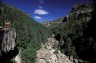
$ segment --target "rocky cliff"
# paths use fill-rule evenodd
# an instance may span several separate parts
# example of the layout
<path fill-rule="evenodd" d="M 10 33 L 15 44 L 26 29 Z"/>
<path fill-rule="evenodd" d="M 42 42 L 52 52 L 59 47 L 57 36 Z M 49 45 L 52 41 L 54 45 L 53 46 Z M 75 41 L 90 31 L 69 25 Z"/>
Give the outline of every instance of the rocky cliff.
<path fill-rule="evenodd" d="M 66 17 L 62 17 L 65 19 L 60 18 L 59 17 L 58 22 L 60 22 L 59 24 L 55 25 L 50 28 L 53 32 L 55 34 L 55 38 L 59 41 L 61 51 L 68 56 L 72 57 L 73 55 L 73 57 L 78 59 L 78 62 L 83 63 L 92 63 L 96 62 L 96 53 L 95 55 L 96 51 L 96 27 L 95 29 L 96 25 L 96 8 L 94 4 L 84 4 L 82 5 L 75 5 L 70 12 Z"/>
<path fill-rule="evenodd" d="M 9 60 L 13 58 L 14 56 L 18 54 L 18 49 L 16 47 L 16 42 L 15 44 L 16 38 L 16 32 L 14 28 L 6 28 L 0 27 L 0 62 L 4 63 L 4 62 Z"/>

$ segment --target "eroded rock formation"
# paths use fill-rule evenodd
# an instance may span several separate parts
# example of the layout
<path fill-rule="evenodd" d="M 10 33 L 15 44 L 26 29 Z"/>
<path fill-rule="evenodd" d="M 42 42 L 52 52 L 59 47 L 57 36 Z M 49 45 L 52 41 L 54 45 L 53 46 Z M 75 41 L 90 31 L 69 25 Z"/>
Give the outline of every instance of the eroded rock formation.
<path fill-rule="evenodd" d="M 69 60 L 67 56 L 59 51 L 59 49 L 57 49 L 58 45 L 58 41 L 53 38 L 48 38 L 48 42 L 43 45 L 42 43 L 42 48 L 39 48 L 41 49 L 37 51 L 37 58 L 35 63 L 73 63 L 73 62 Z"/>
<path fill-rule="evenodd" d="M 9 60 L 14 57 L 14 56 L 18 54 L 18 49 L 16 47 L 16 42 L 15 44 L 16 38 L 16 32 L 14 28 L 6 28 L 0 27 L 0 62 L 4 63 L 5 62 Z"/>

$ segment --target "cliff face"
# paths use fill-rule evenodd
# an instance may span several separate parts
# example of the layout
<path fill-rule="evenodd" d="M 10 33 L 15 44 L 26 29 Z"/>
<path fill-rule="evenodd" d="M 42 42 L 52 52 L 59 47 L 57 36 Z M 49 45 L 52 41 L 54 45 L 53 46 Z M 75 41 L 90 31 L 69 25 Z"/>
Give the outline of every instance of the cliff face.
<path fill-rule="evenodd" d="M 66 17 L 67 18 L 63 17 L 65 19 L 59 18 L 57 22 L 61 22 L 59 24 L 55 25 L 54 25 L 50 28 L 53 32 L 55 34 L 55 38 L 59 41 L 61 51 L 67 55 L 67 56 L 72 57 L 73 55 L 73 58 L 77 58 L 78 60 L 78 62 L 85 63 L 83 62 L 87 63 L 86 62 L 92 63 L 96 62 L 96 58 L 95 60 L 96 54 L 95 55 L 96 51 L 96 39 L 95 41 L 96 37 L 96 28 L 93 27 L 96 27 L 96 10 L 94 5 L 93 4 L 90 4 L 86 5 L 75 5 L 70 12 Z M 82 59 L 82 61 L 80 60 L 78 59 Z"/>
<path fill-rule="evenodd" d="M 15 42 L 16 40 L 16 32 L 14 28 L 5 28 L 1 27 L 0 30 L 0 63 L 2 61 L 3 62 L 9 60 L 14 57 L 14 56 L 18 54 L 18 48 L 17 50 Z"/>

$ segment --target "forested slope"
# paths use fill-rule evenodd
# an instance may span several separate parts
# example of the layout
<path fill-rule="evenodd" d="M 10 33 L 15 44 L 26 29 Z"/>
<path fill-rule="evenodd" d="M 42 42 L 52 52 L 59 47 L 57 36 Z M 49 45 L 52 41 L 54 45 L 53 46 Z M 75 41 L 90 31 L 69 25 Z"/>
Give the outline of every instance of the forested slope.
<path fill-rule="evenodd" d="M 11 27 L 12 27 L 16 29 L 17 36 L 16 40 L 16 44 L 19 50 L 21 50 L 21 53 L 22 63 L 34 63 L 35 57 L 36 59 L 36 49 L 37 51 L 40 47 L 42 42 L 43 43 L 46 42 L 47 38 L 48 38 L 49 34 L 48 30 L 42 25 L 32 19 L 30 15 L 26 14 L 26 13 L 19 10 L 15 8 L 2 3 L 0 3 L 0 26 L 4 26 L 4 20 L 9 20 L 11 23 Z"/>
<path fill-rule="evenodd" d="M 96 51 L 96 27 L 95 29 L 96 25 L 96 20 L 95 16 L 96 16 L 95 4 L 86 4 L 82 5 L 75 5 L 72 9 L 70 13 L 65 17 L 63 17 L 67 19 L 65 19 L 59 18 L 58 22 L 60 22 L 60 23 L 51 27 L 50 28 L 56 36 L 55 37 L 58 41 L 59 39 L 60 50 L 68 56 L 71 57 L 73 56 L 73 58 L 81 59 L 85 62 L 82 63 L 92 63 L 96 62 L 96 58 L 95 60 L 96 54 L 95 55 Z"/>

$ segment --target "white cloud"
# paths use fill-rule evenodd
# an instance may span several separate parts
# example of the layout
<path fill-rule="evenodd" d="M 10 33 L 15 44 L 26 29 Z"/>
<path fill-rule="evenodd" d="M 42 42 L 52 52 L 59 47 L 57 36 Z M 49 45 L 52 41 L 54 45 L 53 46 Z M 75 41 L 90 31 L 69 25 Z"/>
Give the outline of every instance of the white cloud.
<path fill-rule="evenodd" d="M 36 14 L 44 15 L 49 13 L 48 12 L 42 9 L 37 9 L 33 12 Z"/>
<path fill-rule="evenodd" d="M 43 19 L 39 16 L 35 16 L 34 18 L 39 19 Z"/>

